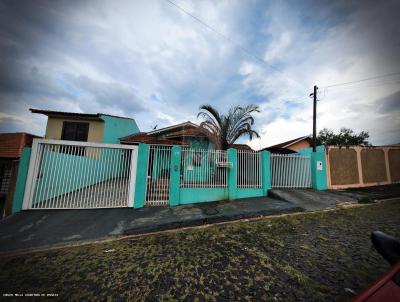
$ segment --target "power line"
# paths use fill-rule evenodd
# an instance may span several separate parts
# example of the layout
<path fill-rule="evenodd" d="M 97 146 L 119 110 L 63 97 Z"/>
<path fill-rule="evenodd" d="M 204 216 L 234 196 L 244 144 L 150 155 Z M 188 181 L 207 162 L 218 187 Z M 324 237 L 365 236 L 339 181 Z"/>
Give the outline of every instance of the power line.
<path fill-rule="evenodd" d="M 238 47 L 245 53 L 249 56 L 263 64 L 273 69 L 278 72 L 289 80 L 298 85 L 303 89 L 304 87 L 303 85 L 287 76 L 286 74 L 274 66 L 268 63 L 264 60 L 256 55 L 250 50 L 242 46 L 237 42 L 233 40 L 228 36 L 220 32 L 205 22 L 189 12 L 174 2 L 170 0 L 166 0 L 167 2 L 186 14 L 204 26 L 208 29 L 234 44 Z"/>
<path fill-rule="evenodd" d="M 386 85 L 390 85 L 400 83 L 400 79 L 393 79 L 389 81 L 378 82 L 374 83 L 370 83 L 366 85 L 356 85 L 341 87 L 336 86 L 328 89 L 353 89 L 364 88 L 377 87 Z M 325 88 L 323 89 L 327 89 L 329 88 Z"/>
<path fill-rule="evenodd" d="M 326 86 L 320 87 L 323 88 L 329 88 L 339 86 L 347 85 L 355 83 L 359 83 L 361 82 L 368 81 L 381 78 L 397 75 L 400 75 L 400 72 L 395 72 L 397 73 L 393 73 L 376 76 L 362 79 L 360 80 L 351 81 L 347 82 L 334 84 Z"/>

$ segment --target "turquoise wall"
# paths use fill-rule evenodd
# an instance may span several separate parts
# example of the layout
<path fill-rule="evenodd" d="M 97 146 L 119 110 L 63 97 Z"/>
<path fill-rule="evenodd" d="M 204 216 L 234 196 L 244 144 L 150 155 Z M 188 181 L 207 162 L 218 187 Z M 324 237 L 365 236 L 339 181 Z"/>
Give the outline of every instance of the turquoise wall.
<path fill-rule="evenodd" d="M 264 197 L 268 195 L 268 191 L 270 190 L 272 186 L 271 181 L 271 154 L 269 151 L 263 151 L 261 152 L 262 162 L 262 184 Z"/>
<path fill-rule="evenodd" d="M 301 149 L 296 152 L 299 154 L 305 156 L 311 156 L 312 151 L 312 147 L 308 147 L 308 148 Z M 316 147 L 316 152 L 325 152 L 325 148 L 324 145 L 320 145 Z"/>
<path fill-rule="evenodd" d="M 179 205 L 180 203 L 180 186 L 181 164 L 182 148 L 179 146 L 173 146 L 171 152 L 171 159 L 170 166 L 171 164 L 170 184 L 170 194 L 169 196 L 170 200 L 170 205 L 172 206 Z"/>
<path fill-rule="evenodd" d="M 133 134 L 137 133 L 140 131 L 135 121 L 136 120 L 131 119 L 106 115 L 100 115 L 101 119 L 104 120 L 104 130 L 103 141 L 104 143 L 117 144 L 119 143 L 119 138 Z"/>
<path fill-rule="evenodd" d="M 13 199 L 12 212 L 12 213 L 16 213 L 22 210 L 24 195 L 29 165 L 31 153 L 31 148 L 25 148 L 27 147 L 23 148 L 21 158 L 19 164 L 16 185 Z"/>
<path fill-rule="evenodd" d="M 236 191 L 235 197 L 238 199 L 243 198 L 255 197 L 266 196 L 263 189 L 243 188 L 238 188 Z"/>
<path fill-rule="evenodd" d="M 315 152 L 311 153 L 311 170 L 312 184 L 312 188 L 318 190 L 326 190 L 327 188 L 327 181 L 326 166 L 325 153 L 321 152 Z M 317 167 L 317 162 L 321 162 L 322 164 L 322 170 L 318 170 Z"/>
<path fill-rule="evenodd" d="M 145 203 L 146 192 L 147 186 L 147 175 L 148 161 L 150 149 L 150 146 L 146 144 L 139 144 L 138 147 L 137 172 L 136 170 L 136 182 L 134 202 L 134 208 L 139 208 L 144 207 Z"/>
<path fill-rule="evenodd" d="M 208 202 L 228 199 L 228 188 L 180 188 L 180 199 L 179 204 L 190 204 L 195 203 Z M 177 204 L 172 204 L 175 205 Z"/>

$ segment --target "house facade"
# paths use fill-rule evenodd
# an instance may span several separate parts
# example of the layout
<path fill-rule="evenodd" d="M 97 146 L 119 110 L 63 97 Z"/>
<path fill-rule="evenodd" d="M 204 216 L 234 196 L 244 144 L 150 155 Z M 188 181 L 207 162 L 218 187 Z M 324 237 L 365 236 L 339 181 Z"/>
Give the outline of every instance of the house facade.
<path fill-rule="evenodd" d="M 108 143 L 115 144 L 119 143 L 119 138 L 131 134 L 139 133 L 139 128 L 134 119 L 130 118 L 116 116 L 99 113 L 93 114 L 55 111 L 35 109 L 29 109 L 33 113 L 42 114 L 48 117 L 44 139 L 48 139 L 61 140 L 78 141 L 98 143 Z"/>
<path fill-rule="evenodd" d="M 277 144 L 271 146 L 263 149 L 272 153 L 288 154 L 292 153 L 296 153 L 297 151 L 306 149 L 311 147 L 312 145 L 312 140 L 310 136 L 303 136 L 298 138 L 297 138 Z"/>
<path fill-rule="evenodd" d="M 192 149 L 214 149 L 214 145 L 210 141 L 205 133 L 205 130 L 199 126 L 189 121 L 183 123 L 153 130 L 154 131 L 136 133 L 120 138 L 120 144 L 137 144 L 142 143 L 149 144 L 170 146 L 174 145 L 186 147 Z M 233 144 L 229 147 L 242 150 L 252 151 L 251 147 L 245 144 Z"/>

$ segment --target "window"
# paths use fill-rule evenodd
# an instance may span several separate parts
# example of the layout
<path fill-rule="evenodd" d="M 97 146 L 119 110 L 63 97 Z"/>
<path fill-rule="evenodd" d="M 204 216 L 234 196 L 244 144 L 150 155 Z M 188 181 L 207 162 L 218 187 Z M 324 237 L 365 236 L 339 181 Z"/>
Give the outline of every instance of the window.
<path fill-rule="evenodd" d="M 63 140 L 80 141 L 87 141 L 88 137 L 89 123 L 69 122 L 63 122 L 63 126 L 61 139 Z"/>
<path fill-rule="evenodd" d="M 88 138 L 89 123 L 69 122 L 63 122 L 63 126 L 61 140 L 79 141 L 86 142 Z M 85 156 L 85 147 L 76 147 L 72 148 L 67 146 L 62 146 L 59 152 L 66 153 L 72 155 Z"/>

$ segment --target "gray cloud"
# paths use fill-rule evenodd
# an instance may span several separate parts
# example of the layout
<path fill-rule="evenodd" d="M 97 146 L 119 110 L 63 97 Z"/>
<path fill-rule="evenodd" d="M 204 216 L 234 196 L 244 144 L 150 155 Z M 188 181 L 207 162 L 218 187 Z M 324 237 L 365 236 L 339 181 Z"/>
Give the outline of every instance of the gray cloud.
<path fill-rule="evenodd" d="M 376 101 L 376 105 L 378 108 L 378 112 L 383 113 L 397 113 L 397 115 L 399 110 L 400 112 L 400 91 L 397 92 Z"/>
<path fill-rule="evenodd" d="M 156 124 L 163 126 L 195 118 L 200 103 L 212 103 L 223 111 L 232 105 L 252 102 L 260 104 L 264 110 L 256 119 L 257 128 L 266 134 L 266 140 L 275 139 L 283 140 L 309 133 L 310 103 L 307 96 L 313 84 L 330 84 L 398 70 L 400 57 L 398 2 L 354 1 L 268 1 L 184 1 L 180 4 L 208 23 L 262 58 L 269 57 L 267 64 L 263 64 L 242 52 L 238 46 L 223 39 L 164 1 L 44 1 L 0 1 L 0 114 L 0 129 L 31 130 L 44 129 L 45 119 L 33 118 L 29 125 L 17 122 L 18 118 L 28 119 L 32 116 L 28 111 L 29 107 L 70 111 L 101 112 L 134 117 L 143 131 Z M 321 126 L 336 127 L 345 124 L 360 130 L 374 124 L 376 107 L 374 101 L 395 92 L 392 88 L 362 91 L 331 90 L 319 105 Z M 377 123 L 371 134 L 372 140 L 390 141 L 396 136 L 395 129 L 388 130 L 384 123 Z M 381 104 L 379 113 L 385 114 L 397 109 L 394 97 Z M 288 76 L 300 83 L 300 88 L 289 81 Z M 268 65 L 273 66 L 283 71 L 284 76 Z M 369 118 L 367 123 L 360 115 Z"/>

